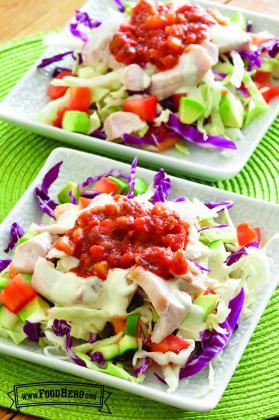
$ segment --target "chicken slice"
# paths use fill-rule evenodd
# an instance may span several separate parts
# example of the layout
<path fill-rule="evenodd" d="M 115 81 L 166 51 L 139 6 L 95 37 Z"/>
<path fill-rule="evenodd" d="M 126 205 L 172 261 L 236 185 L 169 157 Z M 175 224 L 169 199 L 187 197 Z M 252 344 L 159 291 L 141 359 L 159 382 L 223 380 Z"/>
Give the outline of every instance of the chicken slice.
<path fill-rule="evenodd" d="M 112 114 L 105 120 L 104 125 L 104 130 L 106 134 L 107 140 L 111 141 L 120 138 L 123 134 L 127 133 L 128 134 L 142 129 L 145 127 L 145 123 L 134 113 L 126 112 L 119 111 Z"/>
<path fill-rule="evenodd" d="M 83 49 L 82 54 L 83 61 L 86 66 L 92 66 L 97 63 L 101 61 L 108 64 L 110 56 L 109 44 L 113 37 L 116 33 L 124 20 L 122 14 L 117 14 L 113 17 L 105 21 L 98 27 L 93 29 L 91 32 L 90 38 Z"/>
<path fill-rule="evenodd" d="M 54 303 L 62 306 L 73 305 L 78 305 L 91 306 L 96 300 L 101 290 L 102 285 L 102 281 L 96 277 L 87 277 L 86 279 L 78 276 L 72 272 L 64 273 L 56 270 L 53 264 L 44 258 L 39 258 L 35 264 L 34 271 L 32 278 L 32 287 L 42 296 Z"/>
<path fill-rule="evenodd" d="M 248 32 L 243 31 L 239 25 L 234 23 L 225 26 L 219 25 L 215 25 L 210 28 L 210 37 L 212 41 L 218 48 L 220 52 L 227 52 L 231 51 L 235 49 L 245 49 L 249 48 L 251 41 L 251 36 Z"/>
<path fill-rule="evenodd" d="M 16 249 L 15 254 L 13 258 L 13 265 L 16 270 L 22 273 L 33 273 L 35 264 L 39 257 L 44 257 L 49 251 L 52 245 L 52 239 L 50 233 L 44 232 L 30 239 L 19 245 Z"/>
<path fill-rule="evenodd" d="M 207 49 L 200 45 L 190 45 L 187 52 L 181 56 L 177 65 L 170 70 L 159 72 L 151 76 L 151 84 L 150 93 L 157 96 L 159 101 L 173 95 L 176 91 L 178 89 L 184 86 L 191 86 L 196 84 L 201 81 L 210 68 L 215 64 L 214 59 L 213 62 L 211 56 L 208 52 Z"/>
<path fill-rule="evenodd" d="M 63 205 L 59 206 L 55 209 L 55 214 L 57 222 L 49 225 L 41 226 L 37 226 L 36 229 L 37 232 L 48 232 L 52 234 L 59 235 L 65 234 L 69 230 L 73 228 L 77 219 L 79 214 L 79 210 L 78 206 L 68 203 Z M 63 207 L 63 209 L 60 208 Z"/>
<path fill-rule="evenodd" d="M 126 89 L 131 91 L 138 92 L 142 91 L 149 87 L 151 80 L 150 82 L 150 78 L 148 75 L 139 65 L 135 64 L 131 64 L 125 68 L 122 81 L 124 86 Z"/>
<path fill-rule="evenodd" d="M 129 278 L 134 281 L 144 290 L 160 317 L 156 324 L 151 337 L 151 341 L 157 343 L 161 342 L 166 337 L 174 331 L 178 327 L 189 311 L 191 304 L 191 298 L 188 294 L 177 289 L 168 282 L 151 272 L 145 270 L 141 267 L 137 267 L 129 273 Z"/>

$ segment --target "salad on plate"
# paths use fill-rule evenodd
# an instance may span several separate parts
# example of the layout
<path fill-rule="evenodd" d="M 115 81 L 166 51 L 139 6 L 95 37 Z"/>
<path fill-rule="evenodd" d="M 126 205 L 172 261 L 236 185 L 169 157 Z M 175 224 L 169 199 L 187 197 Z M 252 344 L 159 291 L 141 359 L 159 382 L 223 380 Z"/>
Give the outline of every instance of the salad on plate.
<path fill-rule="evenodd" d="M 240 11 L 227 18 L 215 9 L 202 7 L 192 2 L 173 2 L 163 3 L 140 0 L 135 3 L 116 1 L 118 11 L 108 8 L 108 18 L 102 22 L 84 11 L 77 11 L 75 19 L 64 33 L 47 36 L 45 42 L 50 45 L 65 48 L 53 56 L 44 58 L 38 65 L 38 72 L 52 64 L 53 68 L 52 78 L 47 89 L 49 101 L 36 117 L 39 121 L 72 132 L 77 132 L 107 141 L 117 142 L 131 146 L 161 152 L 173 148 L 186 156 L 189 152 L 187 146 L 190 142 L 201 148 L 217 150 L 229 155 L 236 151 L 238 141 L 242 139 L 242 129 L 269 110 L 269 102 L 278 96 L 279 88 L 275 83 L 279 73 L 279 39 L 267 31 L 255 32 L 252 25 Z"/>
<path fill-rule="evenodd" d="M 50 196 L 49 189 L 58 177 L 62 161 L 51 168 L 33 192 L 43 216 L 40 223 L 32 223 L 25 232 L 17 222 L 12 223 L 6 253 L 14 249 L 11 257 L 0 260 L 0 336 L 11 338 L 16 344 L 30 341 L 36 343 L 46 355 L 75 363 L 80 366 L 141 384 L 147 375 L 155 375 L 159 381 L 167 384 L 169 393 L 177 388 L 180 380 L 190 377 L 209 367 L 210 377 L 236 327 L 241 316 L 250 316 L 258 294 L 268 282 L 270 268 L 260 229 L 245 222 L 235 225 L 230 216 L 233 201 L 205 202 L 183 196 L 170 199 L 172 182 L 163 169 L 156 173 L 151 184 L 136 176 L 137 160 L 135 157 L 128 175 L 116 169 L 88 178 L 79 184 L 69 181 L 59 192 L 56 199 Z"/>

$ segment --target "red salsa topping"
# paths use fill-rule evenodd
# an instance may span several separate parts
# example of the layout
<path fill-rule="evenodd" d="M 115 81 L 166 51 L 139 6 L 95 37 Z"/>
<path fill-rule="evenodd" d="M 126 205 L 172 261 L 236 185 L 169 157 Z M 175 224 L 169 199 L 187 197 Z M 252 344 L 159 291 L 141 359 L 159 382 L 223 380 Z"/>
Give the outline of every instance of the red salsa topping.
<path fill-rule="evenodd" d="M 55 247 L 80 260 L 80 264 L 71 270 L 84 277 L 95 275 L 106 280 L 109 268 L 129 268 L 135 265 L 140 266 L 166 279 L 170 279 L 175 275 L 181 275 L 186 273 L 188 268 L 187 261 L 183 251 L 187 245 L 189 233 L 189 225 L 174 212 L 169 210 L 162 204 L 156 204 L 151 208 L 147 208 L 138 202 L 130 200 L 122 196 L 116 196 L 111 204 L 96 207 L 83 212 L 76 221 L 75 227 L 57 241 Z"/>
<path fill-rule="evenodd" d="M 110 43 L 110 51 L 115 57 L 117 61 L 128 65 L 134 63 L 144 65 L 147 63 L 152 63 L 160 70 L 166 70 L 175 66 L 188 45 L 201 43 L 207 36 L 208 27 L 216 22 L 216 17 L 209 12 L 195 4 L 187 3 L 177 9 L 171 4 L 159 4 L 155 6 L 149 3 L 145 0 L 140 0 L 134 8 L 133 8 L 129 23 L 121 25 L 118 31 L 114 36 Z"/>

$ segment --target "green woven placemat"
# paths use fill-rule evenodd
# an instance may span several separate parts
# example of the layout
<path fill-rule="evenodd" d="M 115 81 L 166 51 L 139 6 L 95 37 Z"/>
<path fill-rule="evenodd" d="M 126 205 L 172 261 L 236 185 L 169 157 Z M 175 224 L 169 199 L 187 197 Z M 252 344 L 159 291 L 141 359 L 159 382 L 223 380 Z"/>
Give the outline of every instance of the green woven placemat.
<path fill-rule="evenodd" d="M 50 419 L 58 419 L 62 418 L 75 419 L 109 418 L 116 419 L 187 419 L 254 420 L 265 419 L 279 415 L 278 363 L 279 359 L 279 337 L 278 333 L 279 305 L 279 293 L 277 289 L 267 308 L 218 407 L 209 413 L 193 413 L 180 410 L 107 387 L 112 394 L 109 400 L 109 406 L 112 412 L 110 416 L 100 413 L 89 407 L 61 406 L 48 406 L 25 408 L 20 411 Z M 43 165 L 48 155 L 59 143 L 16 127 L 4 122 L 0 122 L 0 221 L 4 218 L 16 203 Z M 278 183 L 279 151 L 278 145 L 279 119 L 276 120 L 246 166 L 237 176 L 230 180 L 210 184 L 220 188 L 277 203 L 279 202 Z M 42 35 L 10 43 L 0 47 L 1 100 L 11 88 L 43 51 Z M 0 355 L 0 405 L 10 407 L 11 401 L 7 395 L 15 384 L 46 381 L 81 381 L 78 378 L 9 357 Z"/>

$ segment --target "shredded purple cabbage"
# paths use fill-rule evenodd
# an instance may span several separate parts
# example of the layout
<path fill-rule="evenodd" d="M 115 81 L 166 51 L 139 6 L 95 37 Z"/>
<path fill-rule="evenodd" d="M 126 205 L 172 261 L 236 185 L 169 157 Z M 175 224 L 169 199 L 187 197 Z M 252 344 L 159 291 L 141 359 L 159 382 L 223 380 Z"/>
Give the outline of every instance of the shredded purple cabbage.
<path fill-rule="evenodd" d="M 225 206 L 223 207 L 229 209 L 233 207 L 234 203 L 231 201 L 221 201 L 219 202 L 204 202 L 203 204 L 210 209 L 213 209 L 220 206 Z"/>
<path fill-rule="evenodd" d="M 138 367 L 133 369 L 133 373 L 137 376 L 138 376 L 142 374 L 147 370 L 149 366 L 149 362 L 148 358 L 144 358 L 146 359 L 143 359 L 143 363 L 139 366 Z"/>
<path fill-rule="evenodd" d="M 89 340 L 88 338 L 88 343 L 92 343 L 91 344 L 95 343 L 95 342 L 100 340 L 100 336 L 96 333 L 90 333 Z"/>
<path fill-rule="evenodd" d="M 73 194 L 72 190 L 69 191 L 70 202 L 75 205 L 77 205 L 77 203 L 78 203 L 76 198 Z"/>
<path fill-rule="evenodd" d="M 128 182 L 130 186 L 129 191 L 126 197 L 130 199 L 134 197 L 134 193 L 133 192 L 135 185 L 135 176 L 137 168 L 137 157 L 135 157 L 132 162 L 130 170 L 130 174 Z"/>
<path fill-rule="evenodd" d="M 199 229 L 199 233 L 200 232 L 211 229 L 218 228 L 225 228 L 229 226 L 226 224 L 220 224 L 222 225 L 211 226 L 201 227 L 203 228 Z"/>
<path fill-rule="evenodd" d="M 55 319 L 53 322 L 52 327 L 54 334 L 60 337 L 66 336 L 66 350 L 68 354 L 73 361 L 80 366 L 86 367 L 86 363 L 81 359 L 77 356 L 75 354 L 72 350 L 72 339 L 70 335 L 71 329 L 71 327 L 69 323 L 65 320 L 61 320 Z"/>
<path fill-rule="evenodd" d="M 95 363 L 102 366 L 106 364 L 106 360 L 104 358 L 103 354 L 101 352 L 97 351 L 98 352 L 88 352 L 87 355 L 90 356 L 91 360 Z"/>
<path fill-rule="evenodd" d="M 198 270 L 209 272 L 213 271 L 209 269 L 204 267 L 195 261 L 191 260 L 192 263 L 198 268 L 200 269 Z"/>
<path fill-rule="evenodd" d="M 63 161 L 60 161 L 49 170 L 44 177 L 41 186 L 36 187 L 34 191 L 35 195 L 37 199 L 38 205 L 41 211 L 46 214 L 53 218 L 54 218 L 54 210 L 58 204 L 48 196 L 48 191 L 50 187 L 55 181 L 58 178 L 61 165 L 62 165 Z"/>
<path fill-rule="evenodd" d="M 0 272 L 1 272 L 7 268 L 12 261 L 11 259 L 0 259 Z"/>
<path fill-rule="evenodd" d="M 97 27 L 101 25 L 101 22 L 93 19 L 89 17 L 88 13 L 77 10 L 76 13 L 76 22 L 70 24 L 70 31 L 72 35 L 80 39 L 85 42 L 88 40 L 88 34 L 79 30 L 79 26 L 82 25 L 90 29 L 96 28 Z"/>
<path fill-rule="evenodd" d="M 273 58 L 279 53 L 279 38 L 275 38 L 267 41 L 263 44 L 262 43 L 261 50 L 263 51 L 267 51 L 270 57 Z"/>
<path fill-rule="evenodd" d="M 228 256 L 227 260 L 225 262 L 227 266 L 230 266 L 239 260 L 242 256 L 247 255 L 248 255 L 246 249 L 246 248 L 250 247 L 254 247 L 259 248 L 259 245 L 257 241 L 255 241 L 251 243 L 242 248 Z"/>
<path fill-rule="evenodd" d="M 185 366 L 180 371 L 180 380 L 194 375 L 201 371 L 204 367 L 208 366 L 211 361 L 219 352 L 225 348 L 229 341 L 236 326 L 243 307 L 245 296 L 244 290 L 242 288 L 238 295 L 233 298 L 229 303 L 230 313 L 224 322 L 219 325 L 227 331 L 224 333 L 219 333 L 215 331 L 210 332 L 201 335 L 202 343 L 202 348 L 200 352 L 187 362 Z"/>
<path fill-rule="evenodd" d="M 13 249 L 15 245 L 16 245 L 18 241 L 24 234 L 24 230 L 15 222 L 11 225 L 9 236 L 9 241 L 7 246 L 5 250 L 3 251 L 6 252 L 6 253 Z"/>
<path fill-rule="evenodd" d="M 64 53 L 57 54 L 51 57 L 46 58 L 42 59 L 42 60 L 37 66 L 37 68 L 42 68 L 46 67 L 55 62 L 56 62 L 60 61 L 66 57 L 66 56 L 71 55 L 73 56 L 73 51 L 71 50 Z"/>
<path fill-rule="evenodd" d="M 239 93 L 245 97 L 249 97 L 250 95 L 248 89 L 246 87 L 240 86 L 241 87 L 235 89 L 239 92 Z"/>
<path fill-rule="evenodd" d="M 226 149 L 237 150 L 237 146 L 232 140 L 219 136 L 215 136 L 207 135 L 197 130 L 197 128 L 191 125 L 185 124 L 180 121 L 177 115 L 173 114 L 170 114 L 169 119 L 167 125 L 170 128 L 182 137 L 182 139 L 193 143 L 197 145 L 205 148 L 216 149 Z"/>
<path fill-rule="evenodd" d="M 68 71 L 69 72 L 73 71 L 69 68 L 57 66 L 57 68 L 56 66 L 52 74 L 52 78 L 53 76 L 54 78 L 62 72 Z"/>
<path fill-rule="evenodd" d="M 215 70 L 213 70 L 213 74 L 221 78 L 222 79 L 224 79 L 227 75 L 227 73 L 220 72 Z"/>
<path fill-rule="evenodd" d="M 248 71 L 250 71 L 256 68 L 260 68 L 262 64 L 262 62 L 260 56 L 261 51 L 259 50 L 254 51 L 240 50 L 238 52 L 242 59 L 243 59 L 247 60 L 248 64 L 248 68 L 247 66 Z"/>
<path fill-rule="evenodd" d="M 125 7 L 124 3 L 120 0 L 114 0 L 114 1 L 117 6 L 119 12 L 124 13 L 125 11 Z"/>
<path fill-rule="evenodd" d="M 41 336 L 43 336 L 43 335 L 41 331 L 41 326 L 40 322 L 30 322 L 27 320 L 23 326 L 23 331 L 27 336 L 30 341 L 38 341 Z"/>
<path fill-rule="evenodd" d="M 96 191 L 90 190 L 86 190 L 80 194 L 82 195 L 80 196 L 90 199 L 92 199 L 99 195 L 100 195 L 100 193 Z"/>
<path fill-rule="evenodd" d="M 182 196 L 180 196 L 178 197 L 172 201 L 176 202 L 183 202 L 187 201 L 186 197 Z"/>
<path fill-rule="evenodd" d="M 86 187 L 91 184 L 96 182 L 102 178 L 106 177 L 111 176 L 118 178 L 118 177 L 122 178 L 127 181 L 129 181 L 129 176 L 126 175 L 121 173 L 118 169 L 113 169 L 108 172 L 92 177 L 88 177 L 85 181 L 79 184 L 79 189 L 82 189 Z"/>
<path fill-rule="evenodd" d="M 155 190 L 154 194 L 150 201 L 154 204 L 157 202 L 162 202 L 166 201 L 167 197 L 168 197 L 170 188 L 171 188 L 171 182 L 170 178 L 166 177 L 166 173 L 165 173 L 164 169 L 161 168 L 155 175 L 153 181 L 154 190 Z"/>
<path fill-rule="evenodd" d="M 129 134 L 125 133 L 127 134 L 123 134 L 122 137 L 121 137 L 124 144 L 129 144 L 137 146 L 151 145 L 156 146 L 157 144 L 154 137 L 145 135 L 144 137 L 139 137 Z"/>
<path fill-rule="evenodd" d="M 163 380 L 165 379 L 161 377 L 158 373 L 154 372 L 154 375 L 158 380 L 160 382 L 163 384 L 167 384 L 165 380 Z"/>
<path fill-rule="evenodd" d="M 94 131 L 95 132 L 90 133 L 90 136 L 95 137 L 99 139 L 104 140 L 106 139 L 106 135 L 104 131 L 100 128 L 99 128 Z"/>
<path fill-rule="evenodd" d="M 247 32 L 248 32 L 252 33 L 253 31 L 253 24 L 251 20 L 247 20 L 246 31 Z"/>

